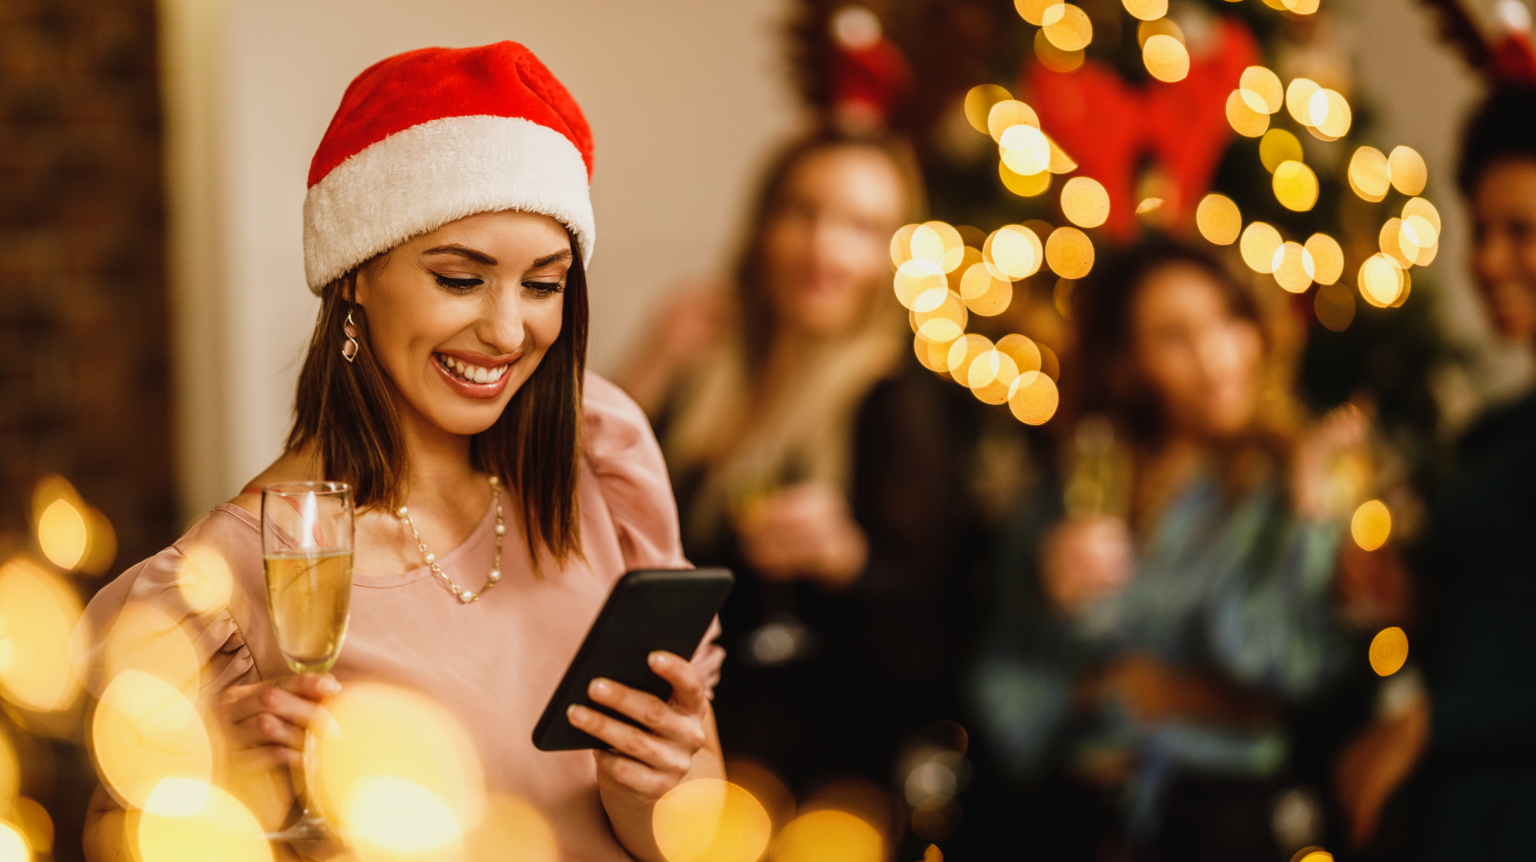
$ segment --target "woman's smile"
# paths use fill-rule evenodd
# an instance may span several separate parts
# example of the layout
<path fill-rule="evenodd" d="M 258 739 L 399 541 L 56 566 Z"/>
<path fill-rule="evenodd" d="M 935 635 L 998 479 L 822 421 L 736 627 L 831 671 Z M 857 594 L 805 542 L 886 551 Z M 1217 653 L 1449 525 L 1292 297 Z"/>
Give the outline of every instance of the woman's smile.
<path fill-rule="evenodd" d="M 522 355 L 520 351 L 496 359 L 478 354 L 455 351 L 435 351 L 433 355 L 433 364 L 452 390 L 463 396 L 479 399 L 487 399 L 499 396 L 506 387 L 509 371 Z"/>

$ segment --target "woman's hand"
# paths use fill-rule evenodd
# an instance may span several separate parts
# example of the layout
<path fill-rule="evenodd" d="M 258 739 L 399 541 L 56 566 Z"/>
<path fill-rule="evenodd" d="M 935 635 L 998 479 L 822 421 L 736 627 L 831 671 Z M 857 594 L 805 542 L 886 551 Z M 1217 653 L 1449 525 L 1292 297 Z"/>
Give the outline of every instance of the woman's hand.
<path fill-rule="evenodd" d="M 1097 600 L 1120 593 L 1129 580 L 1132 569 L 1132 538 L 1128 524 L 1122 519 L 1107 517 L 1093 517 L 1069 520 L 1054 528 L 1043 543 L 1040 562 L 1041 584 L 1046 595 L 1059 611 L 1071 614 Z"/>
<path fill-rule="evenodd" d="M 753 505 L 738 522 L 737 529 L 744 558 L 765 579 L 779 581 L 805 576 L 833 588 L 847 586 L 862 573 L 868 557 L 868 539 L 852 517 L 845 495 L 830 482 L 809 482 L 782 490 Z"/>
<path fill-rule="evenodd" d="M 329 674 L 304 673 L 226 689 L 212 711 L 222 727 L 225 742 L 232 749 L 259 764 L 297 768 L 301 766 L 306 732 L 322 699 L 340 692 L 340 684 Z"/>
<path fill-rule="evenodd" d="M 689 662 L 672 653 L 657 652 L 648 657 L 651 670 L 672 685 L 673 693 L 666 702 L 648 693 L 605 679 L 593 679 L 587 692 L 593 701 L 639 721 L 643 729 L 580 705 L 573 705 L 567 713 L 571 724 L 611 746 L 608 751 L 594 751 L 600 795 L 616 834 L 630 852 L 643 859 L 659 859 L 651 829 L 651 812 L 657 800 L 688 778 L 724 776 L 723 764 L 716 739 L 703 676 Z"/>
<path fill-rule="evenodd" d="M 1393 715 L 1377 719 L 1346 746 L 1336 762 L 1334 780 L 1337 799 L 1346 816 L 1351 843 L 1357 848 L 1364 848 L 1374 838 L 1382 811 L 1395 792 L 1412 773 L 1424 751 L 1430 733 L 1430 705 L 1421 693 L 1404 709 Z"/>
<path fill-rule="evenodd" d="M 1351 501 L 1338 492 L 1333 466 L 1337 458 L 1363 442 L 1368 429 L 1368 421 L 1362 412 L 1351 403 L 1330 410 L 1303 438 L 1297 446 L 1292 460 L 1291 493 L 1298 514 L 1310 520 L 1322 521 L 1347 515 Z"/>

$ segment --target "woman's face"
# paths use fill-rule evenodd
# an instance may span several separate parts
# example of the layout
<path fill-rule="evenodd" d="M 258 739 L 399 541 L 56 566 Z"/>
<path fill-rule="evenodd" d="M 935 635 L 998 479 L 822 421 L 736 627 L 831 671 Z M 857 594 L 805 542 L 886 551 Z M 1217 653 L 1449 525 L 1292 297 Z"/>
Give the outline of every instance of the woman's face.
<path fill-rule="evenodd" d="M 890 236 L 899 225 L 907 203 L 902 177 L 887 155 L 871 147 L 841 146 L 810 152 L 790 171 L 779 202 L 766 223 L 764 242 L 767 287 L 778 322 L 789 329 L 820 336 L 841 334 L 865 321 L 889 272 L 888 247 Z"/>
<path fill-rule="evenodd" d="M 572 263 L 572 245 L 562 224 L 545 215 L 511 211 L 471 215 L 401 245 L 358 272 L 355 301 L 366 311 L 369 344 L 401 399 L 401 411 L 411 411 L 448 433 L 467 436 L 486 430 L 495 422 L 519 387 L 527 381 L 561 331 L 566 277 Z"/>
<path fill-rule="evenodd" d="M 1191 264 L 1172 263 L 1154 270 L 1135 294 L 1131 308 L 1133 354 L 1140 382 L 1148 383 L 1157 394 L 1172 433 L 1210 439 L 1230 436 L 1247 428 L 1253 420 L 1257 404 L 1263 352 L 1262 334 L 1255 322 L 1234 314 L 1220 286 L 1205 271 Z"/>
<path fill-rule="evenodd" d="M 1499 161 L 1484 169 L 1477 182 L 1471 201 L 1474 229 L 1473 269 L 1479 289 L 1494 325 L 1500 334 L 1513 340 L 1528 342 L 1536 340 L 1536 159 L 1523 158 Z"/>

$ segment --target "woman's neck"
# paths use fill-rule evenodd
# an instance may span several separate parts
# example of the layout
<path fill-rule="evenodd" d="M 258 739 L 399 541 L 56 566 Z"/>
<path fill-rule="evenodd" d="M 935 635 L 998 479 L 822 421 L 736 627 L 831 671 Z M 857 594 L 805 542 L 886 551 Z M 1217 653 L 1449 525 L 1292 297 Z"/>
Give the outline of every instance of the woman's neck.
<path fill-rule="evenodd" d="M 396 405 L 408 463 L 409 505 L 416 506 L 447 500 L 480 499 L 479 495 L 472 492 L 483 480 L 471 463 L 471 437 L 446 431 L 404 403 L 402 398 Z"/>

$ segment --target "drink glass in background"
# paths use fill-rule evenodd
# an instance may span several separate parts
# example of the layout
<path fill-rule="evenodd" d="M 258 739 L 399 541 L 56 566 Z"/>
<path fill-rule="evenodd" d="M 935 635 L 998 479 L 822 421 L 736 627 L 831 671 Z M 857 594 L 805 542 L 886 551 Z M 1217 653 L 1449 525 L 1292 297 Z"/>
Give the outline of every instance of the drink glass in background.
<path fill-rule="evenodd" d="M 279 650 L 293 673 L 329 671 L 339 655 L 348 628 L 353 562 L 354 509 L 350 485 L 336 482 L 298 482 L 268 486 L 262 489 L 261 532 L 268 607 Z M 313 808 L 302 775 L 295 775 L 296 791 L 303 806 L 302 816 L 290 827 L 267 837 L 272 840 L 290 842 L 323 840 L 331 834 L 323 818 Z"/>

